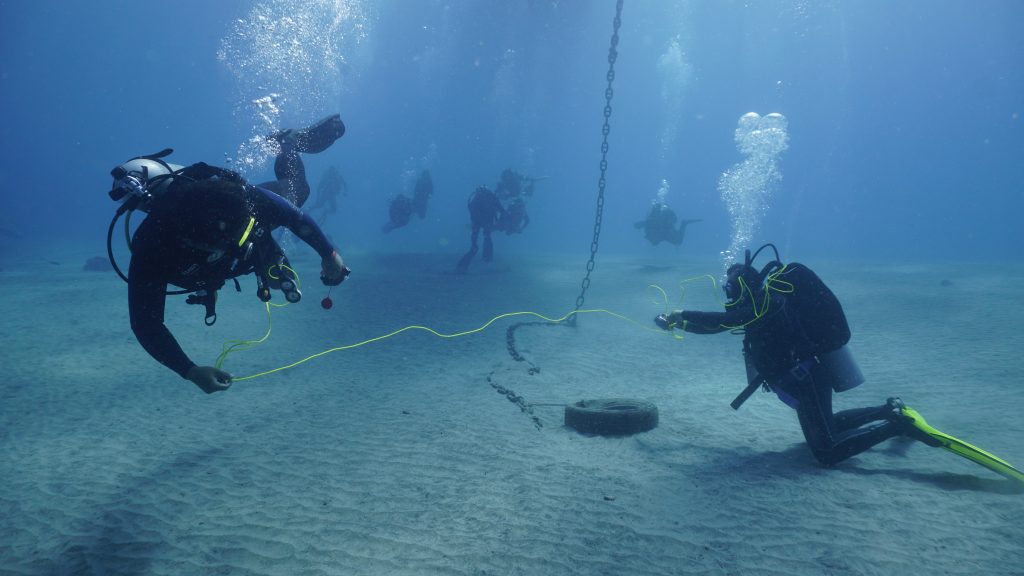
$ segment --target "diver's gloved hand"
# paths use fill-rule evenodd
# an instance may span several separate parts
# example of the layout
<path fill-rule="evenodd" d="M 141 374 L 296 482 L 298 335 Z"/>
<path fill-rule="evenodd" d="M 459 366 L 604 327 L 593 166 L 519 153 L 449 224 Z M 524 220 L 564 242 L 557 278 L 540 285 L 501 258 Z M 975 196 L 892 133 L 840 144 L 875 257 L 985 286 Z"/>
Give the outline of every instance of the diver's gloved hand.
<path fill-rule="evenodd" d="M 656 317 L 654 321 L 658 327 L 664 330 L 670 331 L 677 326 L 681 325 L 682 320 L 681 318 L 682 312 L 680 309 L 669 314 L 662 314 Z"/>
<path fill-rule="evenodd" d="M 231 374 L 212 366 L 194 366 L 186 373 L 186 378 L 195 384 L 207 394 L 225 390 L 230 387 L 232 379 Z"/>
<path fill-rule="evenodd" d="M 344 263 L 337 251 L 333 251 L 330 256 L 322 260 L 322 268 L 321 279 L 324 284 L 328 286 L 338 286 L 352 272 Z"/>

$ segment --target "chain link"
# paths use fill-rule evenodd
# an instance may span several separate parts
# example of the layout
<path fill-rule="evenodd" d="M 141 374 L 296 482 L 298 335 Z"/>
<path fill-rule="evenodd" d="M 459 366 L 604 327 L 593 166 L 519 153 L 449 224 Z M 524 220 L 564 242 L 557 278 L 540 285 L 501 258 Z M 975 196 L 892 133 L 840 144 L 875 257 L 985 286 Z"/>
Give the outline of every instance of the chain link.
<path fill-rule="evenodd" d="M 596 208 L 596 213 L 589 259 L 586 265 L 586 274 L 581 283 L 581 291 L 576 300 L 575 310 L 580 310 L 583 305 L 586 293 L 591 283 L 591 274 L 595 267 L 595 259 L 598 249 L 605 201 L 606 173 L 608 165 L 607 154 L 609 149 L 608 138 L 610 131 L 610 118 L 612 114 L 613 82 L 615 78 L 614 66 L 618 56 L 617 47 L 619 40 L 618 34 L 621 24 L 621 14 L 624 0 L 617 0 L 615 17 L 613 23 L 613 33 L 611 39 L 608 56 L 609 69 L 606 76 L 607 86 L 605 93 L 606 104 L 603 111 L 604 121 L 602 128 L 603 137 L 601 147 L 600 176 L 598 180 L 598 192 Z"/>

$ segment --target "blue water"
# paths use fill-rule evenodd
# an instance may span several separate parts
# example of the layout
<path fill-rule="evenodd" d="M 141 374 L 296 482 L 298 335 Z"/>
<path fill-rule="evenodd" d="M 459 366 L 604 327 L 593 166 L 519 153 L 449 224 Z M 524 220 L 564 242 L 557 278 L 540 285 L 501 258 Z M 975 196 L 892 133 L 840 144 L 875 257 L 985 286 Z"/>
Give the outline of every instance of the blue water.
<path fill-rule="evenodd" d="M 593 224 L 608 47 L 615 4 L 585 1 L 477 2 L 137 2 L 105 0 L 93 3 L 0 1 L 0 104 L 5 155 L 0 160 L 6 203 L 0 226 L 15 230 L 29 248 L 57 241 L 103 249 L 103 234 L 114 206 L 106 196 L 110 168 L 130 157 L 173 146 L 173 162 L 227 164 L 248 138 L 266 131 L 250 102 L 273 92 L 280 96 L 276 126 L 303 125 L 334 111 L 341 112 L 349 131 L 331 150 L 306 160 L 313 186 L 329 165 L 337 165 L 351 187 L 338 217 L 325 226 L 343 250 L 462 252 L 467 242 L 464 200 L 477 184 L 494 185 L 503 167 L 545 177 L 530 204 L 531 226 L 522 236 L 499 237 L 496 253 L 545 250 L 585 259 Z M 679 254 L 717 254 L 730 243 L 730 220 L 716 187 L 721 174 L 743 159 L 732 140 L 737 120 L 745 112 L 781 112 L 789 121 L 789 147 L 778 160 L 782 173 L 752 243 L 775 240 L 788 258 L 862 257 L 868 259 L 1017 259 L 1020 236 L 1016 223 L 1024 208 L 1023 36 L 1024 6 L 1015 1 L 785 2 L 627 2 L 623 12 L 611 123 L 607 197 L 601 251 L 672 258 Z M 698 218 L 683 247 L 649 246 L 631 223 L 642 218 L 664 179 L 671 185 L 667 201 L 683 217 Z M 435 194 L 428 219 L 386 236 L 380 234 L 389 196 L 411 190 L 410 174 L 426 167 L 434 174 Z M 242 171 L 256 182 L 271 176 L 265 157 Z M 674 39 L 684 68 L 658 67 Z M 305 53 L 285 59 L 273 51 L 304 43 Z M 302 33 L 280 23 L 287 16 L 302 20 Z M 272 42 L 253 40 L 273 26 Z M 18 243 L 4 239 L 5 256 Z"/>
<path fill-rule="evenodd" d="M 997 483 L 989 472 L 944 452 L 890 443 L 828 470 L 814 464 L 790 411 L 762 397 L 735 413 L 727 405 L 744 380 L 739 338 L 730 335 L 677 341 L 650 327 L 649 318 L 679 303 L 680 279 L 722 272 L 722 253 L 751 231 L 739 248 L 775 242 L 784 261 L 799 260 L 818 270 L 844 303 L 866 383 L 838 399 L 845 407 L 873 405 L 898 394 L 936 425 L 1021 465 L 1021 216 L 1024 212 L 1024 3 L 1014 0 L 906 0 L 624 1 L 615 69 L 603 219 L 588 306 L 610 308 L 637 323 L 594 312 L 573 331 L 532 326 L 506 341 L 509 320 L 452 340 L 413 331 L 344 351 L 340 348 L 416 324 L 451 333 L 473 330 L 502 312 L 529 310 L 558 316 L 571 310 L 594 238 L 613 0 L 93 0 L 0 0 L 0 178 L 5 183 L 0 221 L 1 349 L 0 416 L 0 570 L 18 574 L 679 573 L 688 566 L 710 573 L 994 573 L 1019 561 L 1020 489 Z M 324 311 L 316 255 L 294 239 L 284 244 L 308 282 L 302 303 L 275 314 L 273 335 L 262 348 L 231 357 L 226 367 L 239 378 L 229 391 L 208 397 L 151 359 L 131 334 L 122 280 L 80 270 L 86 256 L 105 256 L 112 168 L 132 157 L 171 147 L 176 165 L 203 161 L 236 169 L 255 183 L 271 179 L 273 158 L 254 143 L 279 128 L 302 126 L 339 112 L 348 132 L 326 152 L 304 156 L 313 193 L 329 167 L 336 167 L 349 187 L 323 226 L 355 272 Z M 495 263 L 475 262 L 466 276 L 451 273 L 470 240 L 465 199 L 478 185 L 494 186 L 505 167 L 540 179 L 528 204 L 531 225 L 520 235 L 495 234 Z M 223 341 L 263 335 L 267 320 L 246 278 L 241 295 L 224 289 L 215 327 L 203 326 L 201 309 L 169 303 L 167 322 L 197 364 L 212 364 Z M 657 432 L 626 439 L 585 438 L 562 426 L 560 405 L 581 398 L 629 395 L 658 402 L 662 420 Z M 682 246 L 650 245 L 635 227 L 660 194 L 681 218 L 695 219 Z M 411 190 L 421 170 L 431 171 L 435 191 L 426 217 L 385 235 L 389 198 Z M 687 292 L 686 307 L 713 307 L 717 293 L 702 285 Z M 247 379 L 333 347 L 335 351 L 289 369 Z M 541 367 L 533 374 L 507 353 L 510 345 Z M 535 427 L 509 399 L 538 406 Z M 129 255 L 119 232 L 114 247 L 123 268 Z M 666 301 L 651 301 L 650 283 L 666 287 Z"/>

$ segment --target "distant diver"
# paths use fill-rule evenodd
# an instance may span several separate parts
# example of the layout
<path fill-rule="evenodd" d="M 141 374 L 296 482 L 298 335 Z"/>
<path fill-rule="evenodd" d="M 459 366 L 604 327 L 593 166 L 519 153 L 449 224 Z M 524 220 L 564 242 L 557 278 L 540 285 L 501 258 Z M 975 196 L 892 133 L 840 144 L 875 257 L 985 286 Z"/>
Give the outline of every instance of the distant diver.
<path fill-rule="evenodd" d="M 500 217 L 495 228 L 502 231 L 507 235 L 517 234 L 521 233 L 526 228 L 530 221 L 529 216 L 526 211 L 526 202 L 521 198 L 516 198 L 505 206 L 504 212 Z"/>
<path fill-rule="evenodd" d="M 336 213 L 337 209 L 338 197 L 347 195 L 347 183 L 336 167 L 332 164 L 324 174 L 317 187 L 317 195 L 314 204 L 306 210 L 311 216 L 319 212 L 319 217 L 316 218 L 318 224 L 323 225 L 327 217 Z"/>
<path fill-rule="evenodd" d="M 496 194 L 503 202 L 523 197 L 533 197 L 535 183 L 545 179 L 548 177 L 529 177 L 509 168 L 505 168 L 499 176 L 499 180 L 494 190 Z"/>
<path fill-rule="evenodd" d="M 412 201 L 414 210 L 420 219 L 425 218 L 429 201 L 433 194 L 433 187 L 432 178 L 429 170 L 423 170 L 416 182 Z"/>
<path fill-rule="evenodd" d="M 507 167 L 500 175 L 498 183 L 495 188 L 495 193 L 503 205 L 504 209 L 496 226 L 497 229 L 506 233 L 506 235 L 519 234 L 528 226 L 530 219 L 526 209 L 526 199 L 533 195 L 535 183 L 545 178 L 531 178 L 523 175 Z"/>
<path fill-rule="evenodd" d="M 645 237 L 653 246 L 665 241 L 678 247 L 683 243 L 688 225 L 702 221 L 701 219 L 686 219 L 679 221 L 674 211 L 666 203 L 656 201 L 652 205 L 645 220 L 636 222 L 634 226 L 638 229 L 643 229 Z"/>
<path fill-rule="evenodd" d="M 389 205 L 389 221 L 383 225 L 382 230 L 384 233 L 388 233 L 398 228 L 404 227 L 409 223 L 413 209 L 413 200 L 404 194 L 399 194 L 390 200 Z"/>
<path fill-rule="evenodd" d="M 482 231 L 484 238 L 483 261 L 490 262 L 493 258 L 493 245 L 491 235 L 500 220 L 504 216 L 505 211 L 497 195 L 485 186 L 479 186 L 471 195 L 467 203 L 468 210 L 470 214 L 472 230 L 471 235 L 471 247 L 462 257 L 457 264 L 456 271 L 464 274 L 478 251 L 478 237 Z"/>

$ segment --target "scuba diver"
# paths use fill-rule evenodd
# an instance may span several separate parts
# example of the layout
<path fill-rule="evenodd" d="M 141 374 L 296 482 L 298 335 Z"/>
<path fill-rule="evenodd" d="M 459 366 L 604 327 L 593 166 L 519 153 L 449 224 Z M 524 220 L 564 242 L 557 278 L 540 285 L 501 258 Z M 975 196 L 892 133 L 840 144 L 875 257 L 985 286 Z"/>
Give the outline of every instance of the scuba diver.
<path fill-rule="evenodd" d="M 317 224 L 297 207 L 308 197 L 309 188 L 299 154 L 320 152 L 344 134 L 344 126 L 338 115 L 333 115 L 304 130 L 283 130 L 270 137 L 282 145 L 275 163 L 276 181 L 254 186 L 233 171 L 200 162 L 184 168 L 162 160 L 173 150 L 132 159 L 110 171 L 115 180 L 109 195 L 121 204 L 108 230 L 108 255 L 117 273 L 128 282 L 128 304 L 132 329 L 141 346 L 155 359 L 208 393 L 228 389 L 232 375 L 214 366 L 200 366 L 191 361 L 164 323 L 166 295 L 190 294 L 186 302 L 205 306 L 207 326 L 215 323 L 217 291 L 230 279 L 240 291 L 237 277 L 254 272 L 257 279 L 257 296 L 264 302 L 271 300 L 271 289 L 280 290 L 290 303 L 301 300 L 298 280 L 284 253 L 270 233 L 278 227 L 286 227 L 316 251 L 322 260 L 321 281 L 330 287 L 340 284 L 351 271 Z M 110 241 L 118 218 L 137 209 L 148 214 L 130 240 L 131 259 L 127 276 L 116 266 Z M 168 292 L 168 284 L 182 288 Z M 128 216 L 125 223 L 126 236 L 129 228 Z"/>
<path fill-rule="evenodd" d="M 505 168 L 501 173 L 497 184 L 494 191 L 500 200 L 506 200 L 518 197 L 523 194 L 523 182 L 526 178 L 517 172 L 509 168 Z M 529 190 L 532 195 L 532 182 Z"/>
<path fill-rule="evenodd" d="M 413 211 L 413 201 L 407 196 L 403 194 L 399 194 L 390 200 L 389 205 L 389 220 L 382 228 L 383 233 L 388 233 L 392 230 L 406 226 L 409 222 Z"/>
<path fill-rule="evenodd" d="M 655 201 L 652 206 L 645 220 L 635 223 L 635 228 L 644 230 L 645 237 L 653 246 L 665 241 L 677 246 L 681 245 L 685 237 L 687 226 L 693 223 L 700 222 L 700 219 L 686 219 L 679 221 L 675 212 L 664 203 Z"/>
<path fill-rule="evenodd" d="M 748 249 L 744 263 L 733 264 L 728 270 L 724 289 L 727 299 L 724 313 L 680 310 L 658 316 L 654 322 L 665 331 L 677 328 L 696 334 L 713 334 L 727 331 L 743 334 L 743 353 L 747 369 L 748 386 L 731 404 L 735 410 L 755 391 L 762 386 L 795 410 L 806 441 L 816 459 L 825 466 L 831 466 L 895 436 L 908 435 L 935 447 L 935 440 L 912 426 L 899 398 L 890 398 L 885 404 L 833 413 L 832 393 L 847 390 L 863 382 L 863 377 L 847 345 L 851 334 L 841 303 L 819 277 L 807 267 L 798 263 L 782 264 L 774 245 L 766 244 L 751 256 Z M 752 264 L 765 247 L 772 247 L 776 258 L 759 271 Z"/>
<path fill-rule="evenodd" d="M 545 178 L 529 178 L 507 167 L 500 175 L 499 181 L 495 188 L 495 194 L 504 206 L 504 210 L 496 226 L 497 229 L 503 231 L 508 235 L 521 233 L 527 226 L 530 220 L 526 210 L 526 197 L 532 196 L 535 183 Z"/>
<path fill-rule="evenodd" d="M 497 223 L 504 216 L 505 212 L 497 195 L 485 186 L 479 186 L 471 195 L 468 201 L 468 209 L 470 213 L 472 229 L 471 236 L 471 247 L 457 263 L 456 272 L 465 273 L 470 263 L 477 253 L 478 249 L 478 236 L 482 230 L 484 238 L 483 260 L 490 263 L 493 258 L 493 246 L 491 234 Z"/>
<path fill-rule="evenodd" d="M 526 228 L 530 221 L 529 216 L 526 211 L 526 202 L 521 198 L 514 198 L 507 206 L 498 221 L 496 228 L 506 233 L 506 235 L 519 234 Z"/>
<path fill-rule="evenodd" d="M 494 191 L 502 202 L 523 197 L 532 197 L 536 182 L 546 179 L 548 176 L 538 177 L 528 177 L 517 172 L 509 168 L 505 168 L 501 173 L 497 184 Z"/>
<path fill-rule="evenodd" d="M 433 193 L 433 185 L 431 175 L 429 170 L 423 170 L 416 182 L 414 192 L 412 203 L 415 211 L 421 220 L 425 218 L 428 203 Z"/>
<path fill-rule="evenodd" d="M 317 212 L 321 212 L 320 216 L 316 218 L 317 223 L 322 226 L 328 216 L 336 213 L 338 197 L 347 195 L 347 183 L 336 167 L 332 164 L 325 173 L 318 184 L 316 200 L 312 206 L 306 210 L 311 216 Z"/>
<path fill-rule="evenodd" d="M 389 221 L 381 228 L 384 233 L 406 226 L 410 221 L 412 213 L 415 212 L 421 219 L 425 218 L 428 203 L 433 191 L 433 186 L 431 176 L 428 170 L 423 170 L 418 178 L 414 188 L 413 199 L 403 194 L 399 194 L 389 199 Z"/>

